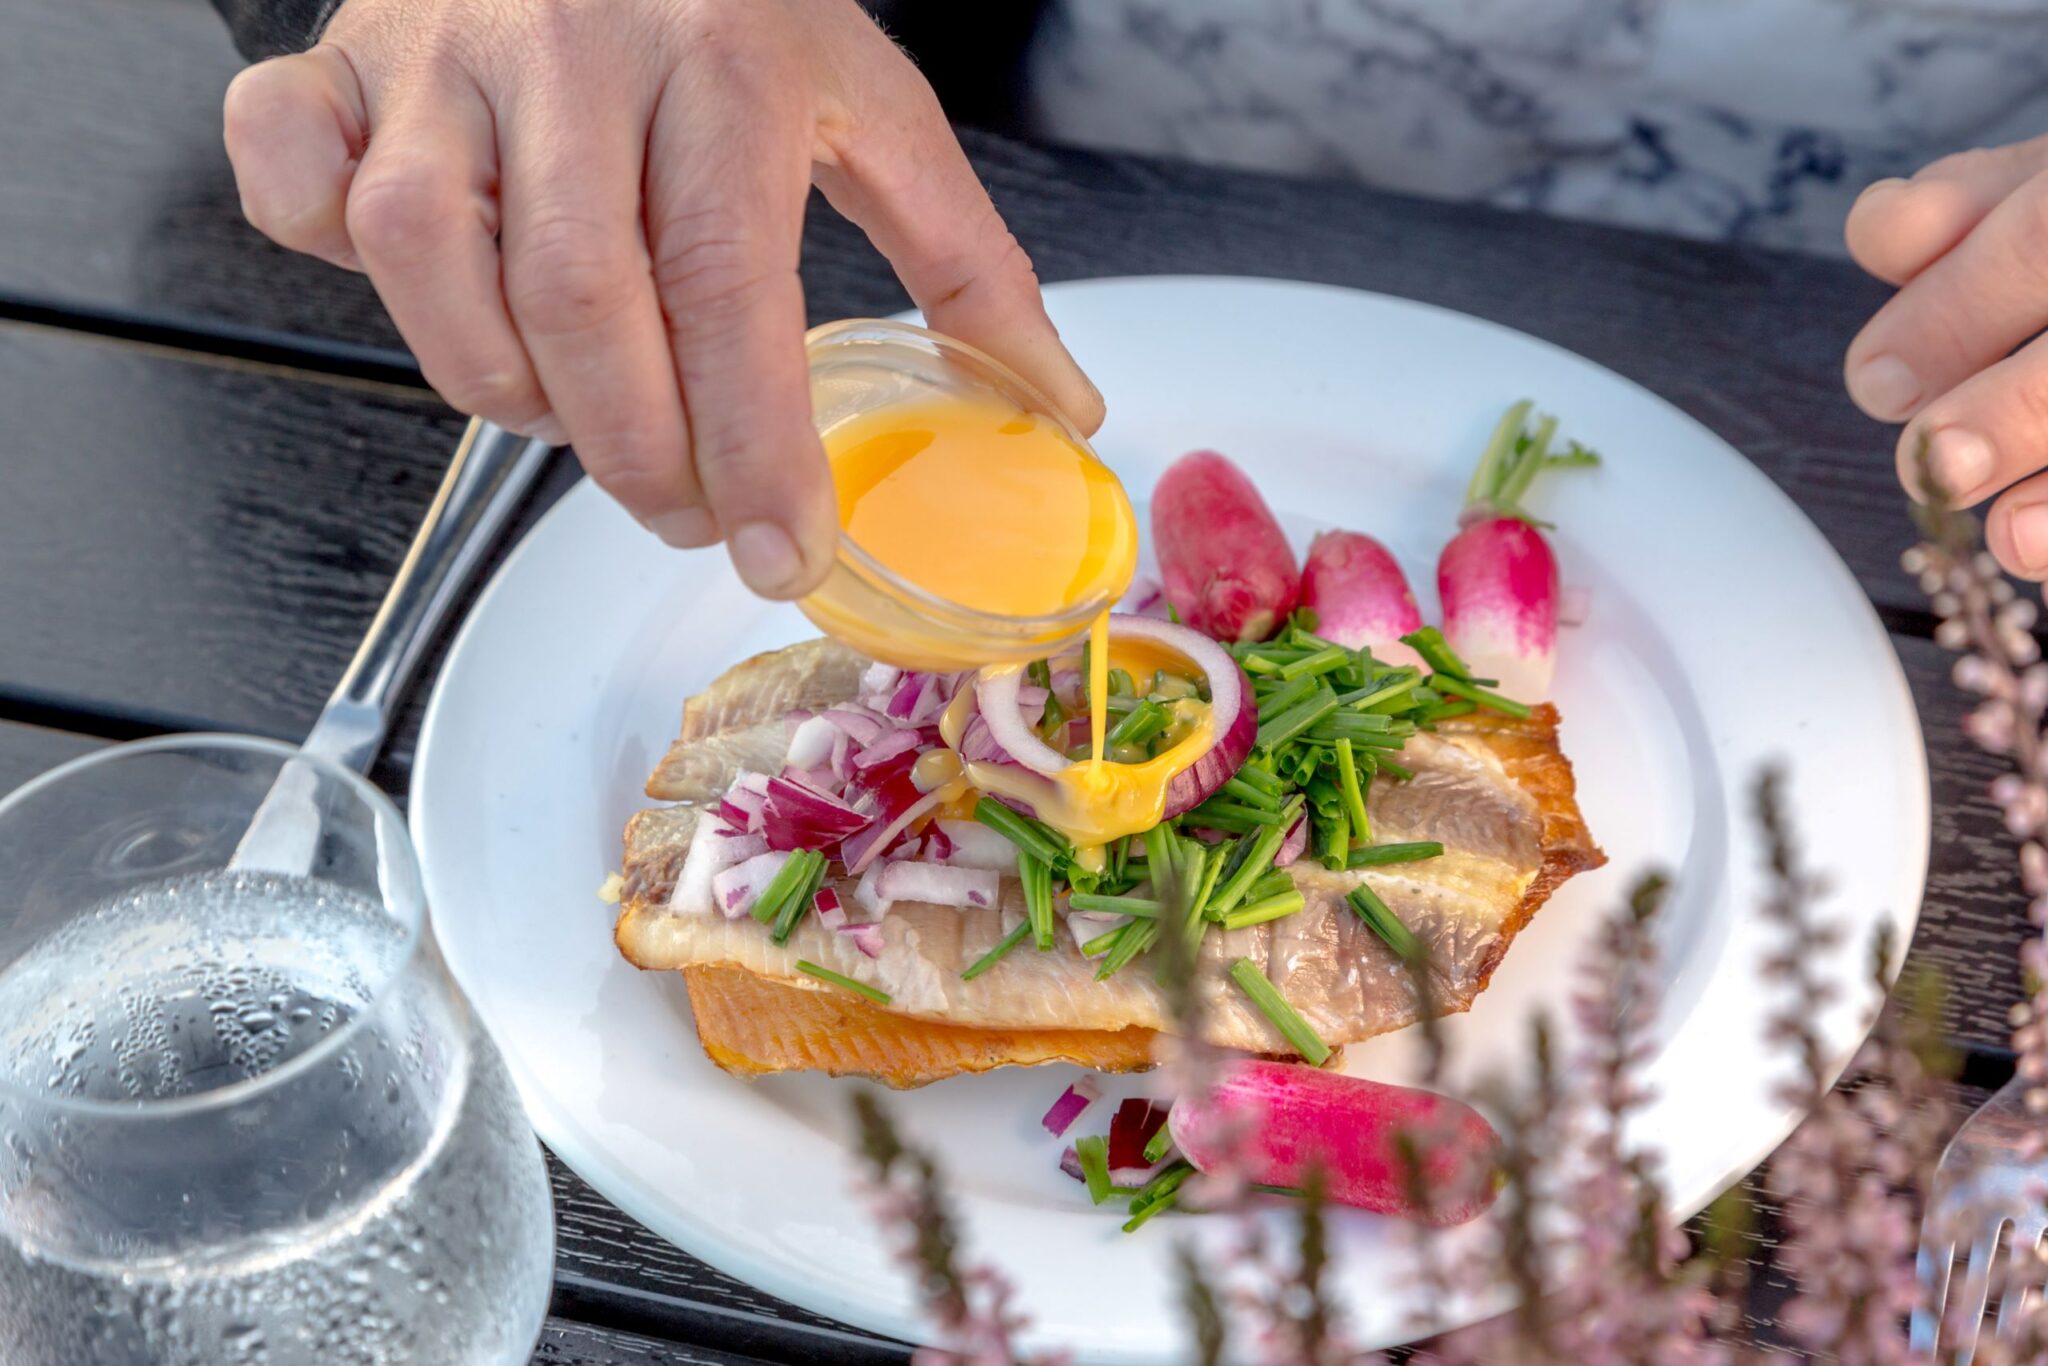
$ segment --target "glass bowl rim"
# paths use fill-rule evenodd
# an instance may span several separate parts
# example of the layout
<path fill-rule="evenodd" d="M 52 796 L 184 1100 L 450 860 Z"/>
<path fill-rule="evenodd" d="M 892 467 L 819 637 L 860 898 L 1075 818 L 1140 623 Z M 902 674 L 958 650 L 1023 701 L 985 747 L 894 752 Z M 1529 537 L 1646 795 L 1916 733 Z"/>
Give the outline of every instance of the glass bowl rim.
<path fill-rule="evenodd" d="M 838 560 L 864 581 L 903 598 L 923 612 L 947 621 L 985 624 L 1006 635 L 1063 634 L 1088 623 L 1115 604 L 1121 594 L 1102 592 L 1062 612 L 1035 616 L 1018 616 L 978 610 L 909 581 L 877 560 L 842 528 L 838 534 Z M 1056 420 L 1068 438 L 1091 458 L 1101 462 L 1091 443 L 1041 390 L 1000 361 L 968 343 L 913 323 L 889 319 L 853 318 L 813 327 L 805 336 L 806 356 L 812 363 L 830 347 L 856 341 L 921 346 L 945 355 L 956 354 L 991 372 L 1002 384 L 1015 389 L 1035 411 Z"/>
<path fill-rule="evenodd" d="M 408 825 L 392 799 L 361 774 L 326 757 L 272 738 L 223 732 L 174 732 L 112 745 L 70 759 L 0 795 L 0 821 L 28 799 L 85 771 L 127 758 L 161 752 L 237 750 L 274 757 L 284 766 L 297 759 L 336 781 L 370 808 L 374 818 L 396 830 L 403 841 L 404 861 L 416 891 L 400 920 L 406 937 L 392 968 L 372 993 L 369 1004 L 341 1026 L 275 1068 L 208 1090 L 160 1099 L 110 1100 L 65 1096 L 26 1086 L 0 1072 L 0 1094 L 27 1105 L 74 1115 L 138 1122 L 183 1117 L 242 1104 L 313 1068 L 356 1036 L 386 998 L 385 992 L 409 972 L 427 939 L 424 883 Z"/>

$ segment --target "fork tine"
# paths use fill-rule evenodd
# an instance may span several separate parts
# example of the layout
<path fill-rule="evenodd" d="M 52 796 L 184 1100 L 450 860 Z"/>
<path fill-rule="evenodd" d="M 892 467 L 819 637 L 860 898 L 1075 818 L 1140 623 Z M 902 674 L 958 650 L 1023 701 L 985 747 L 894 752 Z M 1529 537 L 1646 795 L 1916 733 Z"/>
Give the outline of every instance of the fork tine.
<path fill-rule="evenodd" d="M 1955 1366 L 1970 1366 L 1981 1330 L 1982 1320 L 1990 1286 L 1992 1264 L 1997 1258 L 2006 1221 L 2001 1219 L 1983 1236 L 1973 1243 L 1960 1295 L 1954 1306 L 1955 1312 L 1947 1321 L 1956 1329 Z"/>
<path fill-rule="evenodd" d="M 2025 1254 L 2031 1253 L 2040 1243 L 2044 1226 L 2038 1221 L 2032 1221 L 2024 1229 L 2016 1223 L 2010 1231 L 2005 1266 L 2009 1283 L 2002 1294 L 1994 1332 L 1997 1337 L 2006 1338 L 2016 1330 L 2018 1322 L 2040 1295 L 2037 1287 L 2014 1279 L 2011 1274 L 2018 1265 L 2031 1263 L 2032 1259 Z"/>
<path fill-rule="evenodd" d="M 1922 1235 L 1916 1258 L 1916 1275 L 1925 1292 L 1922 1304 L 1912 1312 L 1910 1330 L 1910 1348 L 1916 1357 L 1931 1357 L 1937 1346 L 1940 1322 L 1949 1286 L 1955 1253 L 1954 1241 L 1938 1241 L 1935 1236 L 1937 1211 L 1930 1209 L 1923 1221 Z"/>

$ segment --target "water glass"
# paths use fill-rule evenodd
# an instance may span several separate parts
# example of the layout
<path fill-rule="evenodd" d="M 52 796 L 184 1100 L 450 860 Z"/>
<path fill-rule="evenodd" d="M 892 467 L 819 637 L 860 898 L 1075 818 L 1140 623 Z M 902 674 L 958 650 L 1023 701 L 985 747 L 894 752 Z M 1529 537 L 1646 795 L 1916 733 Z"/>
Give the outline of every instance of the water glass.
<path fill-rule="evenodd" d="M 201 735 L 116 746 L 53 771 L 0 801 L 0 1361 L 12 1366 L 298 1366 L 492 1366 L 527 1361 L 546 1310 L 554 1248 L 543 1160 L 499 1057 L 444 967 L 426 924 L 421 880 L 401 816 L 359 775 L 265 740 Z M 292 866 L 249 857 L 250 826 L 288 797 L 303 840 Z"/>

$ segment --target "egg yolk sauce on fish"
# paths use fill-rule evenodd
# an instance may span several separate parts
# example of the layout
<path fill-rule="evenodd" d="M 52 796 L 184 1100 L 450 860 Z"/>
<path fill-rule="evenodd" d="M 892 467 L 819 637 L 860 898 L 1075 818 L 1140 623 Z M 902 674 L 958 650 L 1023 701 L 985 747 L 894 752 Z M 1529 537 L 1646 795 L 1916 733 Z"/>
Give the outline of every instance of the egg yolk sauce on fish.
<path fill-rule="evenodd" d="M 1116 475 L 1051 420 L 992 396 L 954 395 L 879 409 L 841 423 L 824 434 L 844 532 L 872 559 L 913 586 L 976 612 L 1016 618 L 1055 618 L 1091 601 L 1113 601 L 1127 589 L 1137 564 L 1138 529 L 1131 505 Z M 1086 674 L 1087 752 L 1071 753 L 1064 708 L 1043 724 L 1048 746 L 1073 762 L 1051 774 L 1010 763 L 955 759 L 973 714 L 976 686 L 962 686 L 940 727 L 950 751 L 922 756 L 915 778 L 923 791 L 958 783 L 948 806 L 972 805 L 964 789 L 1021 802 L 1083 851 L 1159 824 L 1172 779 L 1206 751 L 1214 737 L 1193 664 L 1145 641 L 1112 641 L 1106 610 L 1092 623 L 1088 648 L 1052 664 Z M 1018 664 L 984 668 L 978 682 L 1026 670 Z"/>

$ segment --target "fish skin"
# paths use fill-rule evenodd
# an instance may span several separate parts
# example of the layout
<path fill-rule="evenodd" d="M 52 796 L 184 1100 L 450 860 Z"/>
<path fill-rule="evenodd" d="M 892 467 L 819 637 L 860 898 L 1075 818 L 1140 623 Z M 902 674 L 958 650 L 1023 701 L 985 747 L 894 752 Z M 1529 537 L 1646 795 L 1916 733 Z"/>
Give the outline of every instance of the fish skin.
<path fill-rule="evenodd" d="M 659 801 L 707 802 L 721 795 L 737 770 L 778 772 L 787 749 L 786 716 L 794 709 L 816 710 L 853 697 L 868 661 L 834 639 L 822 638 L 753 656 L 729 669 L 684 704 L 681 733 L 647 782 L 646 794 Z"/>
<path fill-rule="evenodd" d="M 1401 760 L 1417 774 L 1412 783 L 1375 783 L 1370 802 L 1379 841 L 1441 840 L 1450 852 L 1426 863 L 1336 873 L 1303 861 L 1290 870 L 1308 905 L 1294 916 L 1242 930 L 1207 934 L 1200 962 L 1206 1036 L 1216 1044 L 1258 1052 L 1285 1052 L 1285 1040 L 1223 973 L 1240 956 L 1259 965 L 1320 1036 L 1333 1045 L 1364 1039 L 1414 1022 L 1419 1008 L 1408 972 L 1343 899 L 1360 882 L 1369 883 L 1433 953 L 1432 1003 L 1440 1014 L 1466 1009 L 1486 984 L 1515 934 L 1561 881 L 1603 861 L 1576 809 L 1569 763 L 1557 752 L 1555 711 L 1546 707 L 1527 720 L 1487 715 L 1412 738 Z M 1168 1029 L 1175 1023 L 1163 992 L 1139 963 L 1100 983 L 1065 933 L 1049 952 L 1017 950 L 970 984 L 958 972 L 993 946 L 1023 915 L 1020 886 L 1007 878 L 1000 907 L 968 910 L 900 902 L 882 920 L 882 954 L 870 961 L 848 939 L 806 918 L 786 945 L 774 945 L 757 921 L 668 914 L 666 898 L 699 812 L 685 806 L 640 812 L 627 826 L 627 888 L 615 938 L 628 959 L 651 970 L 727 964 L 790 987 L 812 986 L 793 966 L 802 957 L 890 993 L 888 1012 L 957 1027 L 1010 1031 Z M 748 661 L 741 684 L 707 689 L 726 728 L 679 742 L 663 766 L 694 766 L 705 774 L 691 799 L 708 804 L 733 774 L 715 774 L 721 744 L 764 723 L 760 711 L 803 695 L 812 708 L 845 698 L 822 696 L 812 653 L 790 662 L 803 679 L 780 678 L 772 656 Z M 855 658 L 840 674 L 858 680 Z"/>

